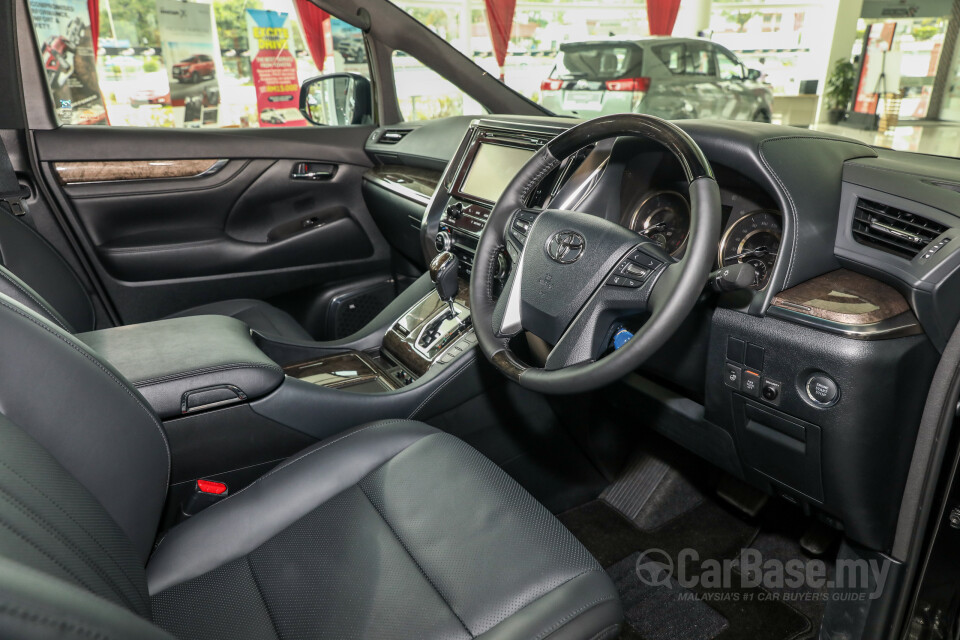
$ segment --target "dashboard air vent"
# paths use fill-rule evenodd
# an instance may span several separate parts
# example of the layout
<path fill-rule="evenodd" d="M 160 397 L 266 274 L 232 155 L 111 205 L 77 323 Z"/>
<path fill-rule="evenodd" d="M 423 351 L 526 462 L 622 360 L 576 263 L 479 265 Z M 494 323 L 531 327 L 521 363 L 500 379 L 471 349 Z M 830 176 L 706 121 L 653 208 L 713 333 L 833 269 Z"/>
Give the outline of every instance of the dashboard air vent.
<path fill-rule="evenodd" d="M 912 259 L 941 234 L 949 229 L 949 227 L 924 217 L 904 211 L 894 207 L 860 198 L 857 202 L 852 229 L 854 238 L 858 243 L 908 259 Z"/>
<path fill-rule="evenodd" d="M 386 129 L 380 136 L 377 141 L 380 144 L 389 144 L 391 145 L 399 143 L 405 136 L 412 131 L 408 129 Z"/>

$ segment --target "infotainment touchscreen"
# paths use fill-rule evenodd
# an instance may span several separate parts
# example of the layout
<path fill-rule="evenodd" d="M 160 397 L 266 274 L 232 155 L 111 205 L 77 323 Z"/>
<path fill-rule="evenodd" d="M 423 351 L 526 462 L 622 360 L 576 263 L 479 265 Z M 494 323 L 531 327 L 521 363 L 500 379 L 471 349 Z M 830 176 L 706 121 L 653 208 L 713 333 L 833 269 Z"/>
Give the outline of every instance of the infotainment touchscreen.
<path fill-rule="evenodd" d="M 480 143 L 467 174 L 460 185 L 459 191 L 464 195 L 495 203 L 505 188 L 517 173 L 533 154 L 533 150 L 484 143 Z"/>

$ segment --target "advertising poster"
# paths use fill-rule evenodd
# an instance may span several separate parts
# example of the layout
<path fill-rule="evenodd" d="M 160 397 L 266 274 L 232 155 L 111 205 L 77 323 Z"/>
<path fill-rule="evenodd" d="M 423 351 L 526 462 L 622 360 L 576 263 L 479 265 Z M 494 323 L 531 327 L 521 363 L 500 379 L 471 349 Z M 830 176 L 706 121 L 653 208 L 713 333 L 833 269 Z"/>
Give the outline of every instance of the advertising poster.
<path fill-rule="evenodd" d="M 299 83 L 292 28 L 288 14 L 256 9 L 247 9 L 248 42 L 252 53 L 251 66 L 254 86 L 256 91 L 258 116 L 260 127 L 295 126 L 306 126 L 307 122 L 299 111 Z"/>
<path fill-rule="evenodd" d="M 42 61 L 59 119 L 64 124 L 108 124 L 106 110 L 98 82 L 87 0 L 31 0 L 29 4 Z"/>
<path fill-rule="evenodd" d="M 888 57 L 893 44 L 896 27 L 896 22 L 869 25 L 866 37 L 866 44 L 862 56 L 860 72 L 854 104 L 854 111 L 861 114 L 876 114 L 879 98 L 879 92 L 896 92 L 899 88 L 899 78 L 892 79 L 889 74 L 895 69 L 899 70 L 899 64 L 892 64 Z"/>
<path fill-rule="evenodd" d="M 216 124 L 216 111 L 220 101 L 219 77 L 222 71 L 222 63 L 215 30 L 212 5 L 171 0 L 157 0 L 158 29 L 162 45 L 162 54 L 170 82 L 170 100 L 173 107 L 183 107 L 184 123 Z"/>

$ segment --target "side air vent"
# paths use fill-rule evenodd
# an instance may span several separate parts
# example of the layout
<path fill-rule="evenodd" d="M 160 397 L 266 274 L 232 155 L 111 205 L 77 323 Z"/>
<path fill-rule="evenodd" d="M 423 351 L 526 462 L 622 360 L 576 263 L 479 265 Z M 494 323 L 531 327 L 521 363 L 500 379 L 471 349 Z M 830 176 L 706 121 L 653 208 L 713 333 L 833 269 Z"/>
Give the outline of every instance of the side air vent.
<path fill-rule="evenodd" d="M 377 141 L 380 144 L 389 144 L 391 145 L 399 143 L 405 136 L 412 131 L 408 129 L 386 129 L 380 136 Z"/>
<path fill-rule="evenodd" d="M 941 234 L 950 228 L 930 219 L 883 204 L 863 199 L 858 199 L 854 216 L 852 231 L 856 241 L 860 244 L 872 247 L 910 260 L 917 256 L 921 251 Z"/>

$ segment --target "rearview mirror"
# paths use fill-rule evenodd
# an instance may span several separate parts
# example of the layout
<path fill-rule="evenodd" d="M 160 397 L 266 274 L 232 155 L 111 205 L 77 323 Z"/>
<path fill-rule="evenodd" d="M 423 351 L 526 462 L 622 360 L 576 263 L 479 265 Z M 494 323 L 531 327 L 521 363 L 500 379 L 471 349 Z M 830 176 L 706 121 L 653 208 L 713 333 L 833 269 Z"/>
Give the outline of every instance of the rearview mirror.
<path fill-rule="evenodd" d="M 315 125 L 338 126 L 364 124 L 372 122 L 372 94 L 370 81 L 362 75 L 344 72 L 318 76 L 307 80 L 303 83 L 300 93 L 300 111 L 307 120 Z"/>
<path fill-rule="evenodd" d="M 761 70 L 755 69 L 747 69 L 747 79 L 753 81 L 757 81 L 761 78 L 762 74 Z"/>

